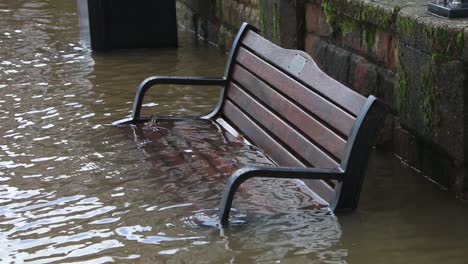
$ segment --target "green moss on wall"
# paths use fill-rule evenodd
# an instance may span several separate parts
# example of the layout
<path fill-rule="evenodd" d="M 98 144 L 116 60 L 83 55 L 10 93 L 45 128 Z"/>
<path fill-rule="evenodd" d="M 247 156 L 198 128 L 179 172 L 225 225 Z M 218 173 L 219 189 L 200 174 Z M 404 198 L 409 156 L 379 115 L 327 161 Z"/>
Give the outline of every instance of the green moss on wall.
<path fill-rule="evenodd" d="M 396 18 L 396 28 L 398 33 L 402 36 L 408 38 L 414 35 L 416 26 L 416 23 L 414 19 L 410 17 L 406 17 L 400 16 Z"/>
<path fill-rule="evenodd" d="M 322 3 L 322 8 L 326 18 L 326 20 L 332 31 L 333 32 L 341 32 L 342 36 L 346 35 L 356 29 L 357 25 L 357 22 L 353 19 L 346 16 L 341 15 L 334 11 L 332 7 L 331 2 L 327 0 L 323 0 Z"/>
<path fill-rule="evenodd" d="M 370 25 L 366 25 L 368 26 L 365 26 L 363 35 L 364 41 L 366 45 L 367 49 L 371 49 L 375 44 L 376 38 L 376 31 L 377 31 L 376 27 Z"/>
<path fill-rule="evenodd" d="M 437 63 L 446 62 L 450 60 L 450 57 L 443 54 L 437 53 L 433 53 L 431 57 L 433 61 Z"/>
<path fill-rule="evenodd" d="M 408 76 L 405 68 L 404 65 L 399 65 L 397 72 L 397 94 L 396 98 L 397 104 L 397 109 L 400 115 L 406 114 L 409 110 L 410 109 L 409 104 L 409 85 Z"/>
<path fill-rule="evenodd" d="M 464 39 L 464 35 L 463 31 L 458 30 L 440 25 L 424 24 L 418 25 L 416 19 L 413 17 L 399 16 L 396 20 L 397 33 L 404 39 L 412 41 L 416 40 L 416 38 L 421 38 L 417 42 L 424 41 L 429 52 L 433 53 L 433 59 L 435 60 L 446 59 L 458 59 L 463 52 Z"/>
<path fill-rule="evenodd" d="M 461 30 L 457 35 L 457 40 L 456 38 L 457 46 L 459 49 L 463 49 L 464 43 L 464 34 Z"/>
<path fill-rule="evenodd" d="M 406 43 L 422 42 L 429 52 L 436 54 L 433 60 L 439 60 L 447 58 L 454 59 L 459 59 L 463 52 L 464 42 L 466 37 L 463 31 L 436 24 L 418 24 L 415 17 L 398 15 L 403 7 L 397 5 L 392 9 L 383 7 L 370 2 L 368 3 L 356 0 L 322 0 L 321 5 L 327 21 L 333 32 L 340 32 L 343 36 L 359 28 L 363 30 L 363 38 L 367 48 L 373 47 L 375 43 L 375 30 L 394 31 L 400 36 L 402 41 Z"/>
<path fill-rule="evenodd" d="M 447 56 L 455 58 L 463 52 L 463 32 L 459 31 L 458 32 L 444 27 L 438 27 L 428 26 L 424 28 L 423 33 L 424 38 L 431 50 L 437 53 L 443 54 Z"/>
<path fill-rule="evenodd" d="M 259 0 L 259 17 L 260 15 L 259 22 L 259 29 L 263 32 L 265 32 L 265 11 L 264 13 L 265 8 L 264 4 L 264 0 Z"/>
<path fill-rule="evenodd" d="M 371 24 L 379 28 L 386 29 L 393 28 L 398 12 L 402 9 L 398 5 L 391 10 L 385 9 L 385 8 L 360 1 L 346 0 L 322 0 L 321 4 L 327 19 L 327 21 L 331 27 L 335 29 L 340 29 L 343 34 L 349 33 L 351 31 L 359 24 Z"/>
<path fill-rule="evenodd" d="M 355 30 L 357 26 L 355 21 L 351 19 L 345 18 L 344 18 L 340 20 L 339 26 L 340 30 L 343 35 L 346 35 L 350 33 L 354 30 Z"/>
<path fill-rule="evenodd" d="M 362 9 L 363 3 L 361 0 L 321 0 L 322 7 L 327 7 L 334 10 L 334 12 L 339 14 L 344 15 L 355 20 L 359 20 L 360 13 Z"/>
<path fill-rule="evenodd" d="M 422 85 L 420 88 L 420 95 L 421 97 L 419 106 L 421 111 L 424 123 L 426 130 L 430 129 L 432 125 L 434 112 L 434 108 L 435 92 L 437 88 L 436 85 L 436 80 L 434 71 L 432 63 L 431 63 L 424 67 L 421 73 L 421 79 Z"/>
<path fill-rule="evenodd" d="M 398 6 L 394 7 L 392 11 L 386 10 L 380 7 L 370 5 L 362 4 L 362 10 L 360 14 L 359 21 L 366 23 L 371 23 L 379 28 L 388 29 L 393 27 L 397 13 L 402 9 Z"/>
<path fill-rule="evenodd" d="M 275 2 L 273 8 L 273 30 L 272 35 L 273 33 L 273 40 L 277 43 L 279 43 L 279 34 L 280 28 L 279 30 L 280 18 L 280 14 L 278 4 L 279 3 Z"/>
<path fill-rule="evenodd" d="M 413 115 L 413 123 L 416 117 L 421 120 L 424 126 L 424 131 L 420 131 L 426 134 L 430 132 L 434 122 L 434 111 L 437 87 L 436 80 L 436 75 L 434 69 L 434 63 L 431 62 L 422 68 L 420 76 L 420 87 L 416 87 L 418 90 L 414 97 L 410 97 L 410 85 L 408 73 L 404 65 L 400 64 L 397 71 L 398 75 L 397 84 L 397 109 L 400 115 L 404 118 L 408 118 Z M 416 113 L 411 113 L 412 111 L 416 111 Z"/>

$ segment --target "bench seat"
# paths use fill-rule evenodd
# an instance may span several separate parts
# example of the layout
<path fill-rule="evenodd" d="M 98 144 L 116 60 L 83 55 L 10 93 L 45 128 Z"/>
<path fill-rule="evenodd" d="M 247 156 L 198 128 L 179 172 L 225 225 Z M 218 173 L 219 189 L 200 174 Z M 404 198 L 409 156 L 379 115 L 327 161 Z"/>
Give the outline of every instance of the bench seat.
<path fill-rule="evenodd" d="M 221 190 L 227 178 L 237 170 L 246 166 L 252 166 L 273 167 L 278 166 L 258 148 L 248 143 L 242 136 L 229 131 L 228 127 L 220 126 L 221 120 L 217 122 L 209 120 L 175 120 L 166 119 L 155 122 L 140 123 L 131 127 L 128 134 L 143 153 L 146 162 L 150 163 L 152 175 L 161 179 L 160 188 L 177 189 L 177 197 L 172 197 L 180 203 L 196 201 L 202 201 L 209 204 L 219 202 L 219 197 L 213 193 L 217 190 Z M 294 186 L 295 195 L 302 197 L 302 201 L 298 206 L 316 209 L 326 207 L 326 203 L 309 191 L 307 187 L 299 180 L 286 182 L 281 181 L 266 185 L 259 181 L 252 182 L 241 193 L 242 198 L 253 196 L 267 199 L 264 194 L 259 193 L 268 189 L 278 187 L 286 189 L 282 186 Z M 262 210 L 262 205 L 255 208 Z"/>

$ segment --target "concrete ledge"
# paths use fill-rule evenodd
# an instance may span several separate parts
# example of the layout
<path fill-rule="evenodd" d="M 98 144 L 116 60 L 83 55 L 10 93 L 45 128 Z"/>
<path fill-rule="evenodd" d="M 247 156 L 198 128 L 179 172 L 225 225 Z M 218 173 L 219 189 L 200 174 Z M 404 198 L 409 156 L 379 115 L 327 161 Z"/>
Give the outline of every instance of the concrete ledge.
<path fill-rule="evenodd" d="M 468 60 L 468 19 L 447 19 L 434 16 L 427 11 L 427 0 L 408 1 L 398 0 L 376 0 L 372 1 L 358 0 L 314 0 L 308 2 L 321 5 L 327 17 L 329 24 L 336 29 L 349 30 L 357 21 L 362 27 L 373 26 L 386 31 L 395 33 L 401 41 L 414 47 L 431 54 L 436 53 L 447 56 L 450 58 Z M 330 17 L 334 14 L 344 15 L 346 17 Z"/>

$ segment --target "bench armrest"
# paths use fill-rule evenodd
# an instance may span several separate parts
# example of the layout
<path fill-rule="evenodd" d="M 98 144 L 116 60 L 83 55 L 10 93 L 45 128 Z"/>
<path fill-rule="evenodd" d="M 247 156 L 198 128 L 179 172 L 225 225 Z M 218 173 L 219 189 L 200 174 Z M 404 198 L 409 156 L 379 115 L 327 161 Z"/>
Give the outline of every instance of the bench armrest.
<path fill-rule="evenodd" d="M 132 115 L 130 118 L 126 118 L 112 123 L 115 125 L 119 125 L 133 123 L 140 121 L 141 109 L 145 93 L 154 85 L 165 84 L 185 85 L 202 86 L 225 86 L 226 82 L 226 78 L 222 77 L 221 78 L 203 77 L 195 77 L 173 76 L 153 76 L 144 80 L 139 86 L 137 90 L 133 106 Z"/>
<path fill-rule="evenodd" d="M 245 167 L 238 170 L 231 175 L 224 189 L 219 208 L 219 216 L 221 225 L 227 225 L 228 223 L 230 210 L 232 205 L 235 193 L 240 185 L 247 180 L 253 178 L 270 178 L 293 179 L 310 179 L 333 180 L 342 181 L 345 172 L 339 168 L 335 169 L 302 168 L 286 167 Z"/>

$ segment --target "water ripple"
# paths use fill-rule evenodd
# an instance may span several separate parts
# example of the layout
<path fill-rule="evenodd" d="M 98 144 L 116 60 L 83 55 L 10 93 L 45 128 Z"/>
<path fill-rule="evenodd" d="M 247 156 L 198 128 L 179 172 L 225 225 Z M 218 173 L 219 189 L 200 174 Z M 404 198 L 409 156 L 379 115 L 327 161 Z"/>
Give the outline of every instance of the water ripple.
<path fill-rule="evenodd" d="M 98 263 L 169 262 L 192 261 L 224 263 L 247 256 L 260 260 L 288 258 L 292 252 L 317 258 L 317 252 L 336 252 L 324 254 L 323 259 L 339 259 L 341 252 L 336 248 L 341 232 L 334 216 L 325 214 L 314 218 L 311 211 L 299 207 L 312 202 L 301 192 L 290 193 L 295 183 L 253 181 L 247 185 L 239 195 L 233 212 L 232 229 L 222 230 L 217 223 L 216 210 L 225 178 L 243 164 L 271 165 L 271 161 L 254 148 L 243 145 L 235 138 L 205 123 L 192 125 L 182 122 L 170 125 L 162 123 L 120 128 L 111 126 L 111 122 L 130 113 L 135 89 L 139 82 L 149 75 L 192 75 L 219 76 L 223 73 L 225 54 L 203 42 L 196 42 L 188 32 L 180 32 L 180 47 L 175 49 L 118 51 L 107 53 L 94 53 L 82 46 L 76 21 L 76 3 L 72 1 L 38 0 L 25 1 L 5 0 L 0 2 L 0 45 L 8 48 L 0 49 L 0 213 L 0 263 Z M 196 89 L 184 87 L 160 87 L 149 92 L 142 111 L 169 115 L 197 115 L 210 111 L 218 98 L 219 88 Z"/>

